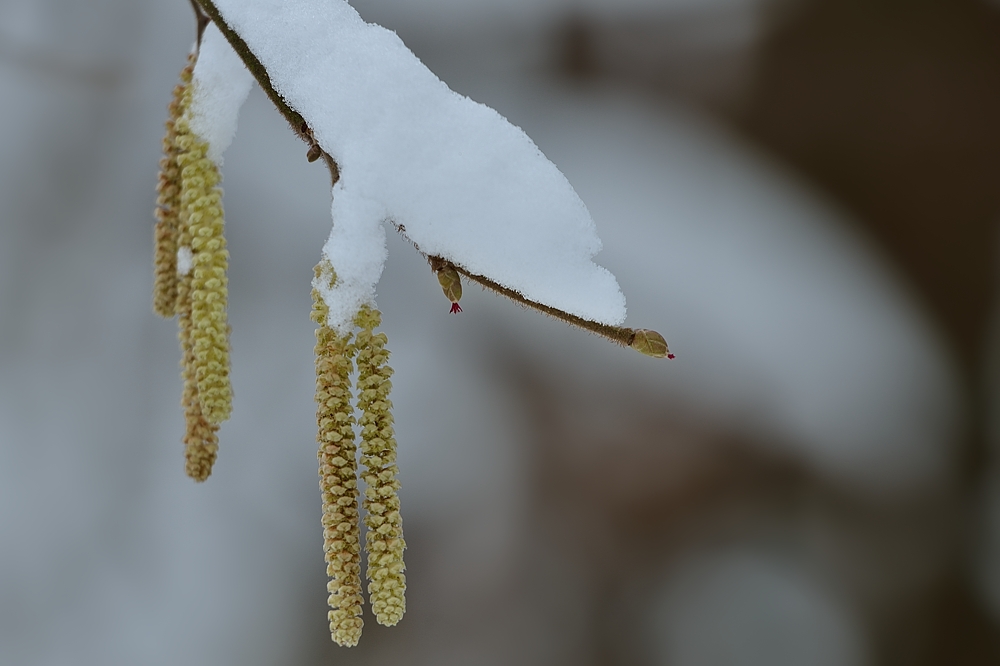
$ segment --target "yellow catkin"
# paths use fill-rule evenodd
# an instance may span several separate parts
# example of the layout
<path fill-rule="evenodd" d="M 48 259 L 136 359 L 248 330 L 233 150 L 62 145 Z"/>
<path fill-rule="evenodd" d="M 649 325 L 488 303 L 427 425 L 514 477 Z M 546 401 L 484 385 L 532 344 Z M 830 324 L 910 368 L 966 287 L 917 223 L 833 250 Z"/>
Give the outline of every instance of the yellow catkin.
<path fill-rule="evenodd" d="M 179 219 L 181 181 L 176 159 L 177 155 L 175 124 L 183 112 L 182 96 L 192 77 L 194 58 L 192 54 L 187 65 L 181 72 L 181 83 L 175 87 L 172 100 L 168 107 L 168 119 L 165 124 L 166 134 L 163 141 L 164 156 L 161 160 L 157 188 L 157 197 L 155 215 L 157 222 L 154 228 L 154 279 L 153 302 L 154 312 L 166 318 L 173 317 L 176 313 L 177 289 L 177 239 Z"/>
<path fill-rule="evenodd" d="M 185 433 L 183 439 L 185 446 L 186 474 L 200 483 L 209 477 L 218 452 L 217 425 L 210 423 L 202 414 L 195 371 L 196 364 L 192 342 L 192 277 L 190 271 L 180 274 L 177 267 L 177 249 L 182 248 L 190 249 L 192 242 L 187 211 L 180 205 L 180 190 L 178 190 L 170 210 L 174 212 L 175 231 L 172 264 L 175 277 L 173 282 L 174 296 L 173 308 L 178 317 L 183 389 L 181 403 L 185 418 Z M 190 134 L 187 124 L 181 120 L 190 102 L 190 74 L 193 64 L 193 55 L 182 76 L 183 85 L 175 92 L 175 103 L 178 116 L 170 130 L 173 146 L 166 156 L 173 160 L 178 180 L 180 176 L 178 159 Z"/>
<path fill-rule="evenodd" d="M 224 227 L 219 171 L 214 162 L 207 157 L 208 145 L 190 132 L 186 114 L 175 123 L 178 166 L 181 174 L 181 217 L 190 232 L 192 260 L 190 301 L 192 321 L 190 335 L 193 363 L 191 370 L 196 381 L 201 412 L 210 424 L 218 424 L 230 417 L 232 394 L 230 382 L 229 329 L 227 318 L 228 284 L 228 251 L 223 233 Z M 188 86 L 183 95 L 183 104 L 189 110 L 192 86 Z"/>
<path fill-rule="evenodd" d="M 183 441 L 185 445 L 185 471 L 194 481 L 203 482 L 210 476 L 218 451 L 217 425 L 211 423 L 203 416 L 198 395 L 198 387 L 193 373 L 194 357 L 190 339 L 191 327 L 190 274 L 179 277 L 178 290 L 179 337 L 181 342 L 183 391 L 181 404 L 184 411 L 186 427 Z M 183 240 L 187 229 L 182 229 L 180 236 Z"/>
<path fill-rule="evenodd" d="M 360 573 L 360 536 L 355 435 L 352 426 L 355 421 L 351 404 L 350 375 L 353 368 L 350 335 L 340 335 L 327 326 L 328 309 L 314 288 L 312 318 L 319 326 L 316 332 L 316 395 L 319 450 L 318 454 L 325 556 L 327 567 L 330 610 L 328 614 L 331 636 L 338 645 L 350 647 L 358 644 L 362 631 L 362 591 Z M 334 276 L 328 262 L 316 267 L 316 275 Z"/>
<path fill-rule="evenodd" d="M 374 334 L 374 329 L 381 324 L 381 313 L 365 305 L 356 317 L 355 323 L 360 329 L 354 343 L 357 354 L 358 382 L 358 408 L 360 412 L 362 462 L 365 468 L 362 477 L 366 484 L 364 507 L 367 511 L 366 522 L 368 528 L 366 539 L 368 588 L 372 610 L 380 624 L 391 626 L 399 622 L 405 611 L 405 583 L 403 555 L 405 544 L 402 534 L 396 460 L 396 446 L 389 398 L 391 369 L 387 364 L 389 353 L 385 348 L 387 340 L 385 333 Z"/>

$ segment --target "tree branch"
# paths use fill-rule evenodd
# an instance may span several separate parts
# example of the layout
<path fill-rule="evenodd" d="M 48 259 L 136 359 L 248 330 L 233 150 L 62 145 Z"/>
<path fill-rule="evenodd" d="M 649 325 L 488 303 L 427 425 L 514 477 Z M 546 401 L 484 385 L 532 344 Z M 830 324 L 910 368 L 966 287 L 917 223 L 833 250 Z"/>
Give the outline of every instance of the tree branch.
<path fill-rule="evenodd" d="M 205 15 L 217 26 L 266 94 L 297 135 L 310 146 L 306 157 L 310 162 L 322 157 L 330 172 L 332 183 L 337 184 L 340 174 L 339 166 L 333 158 L 316 143 L 311 129 L 303 117 L 285 101 L 272 85 L 269 73 L 240 35 L 227 25 L 213 0 L 190 0 L 199 21 L 199 41 L 204 28 L 203 22 Z M 658 356 L 670 356 L 664 340 L 662 344 L 663 353 L 651 353 L 637 342 L 637 329 L 600 324 L 534 301 L 488 278 L 470 272 L 459 265 L 455 265 L 456 270 L 470 280 L 479 284 L 526 307 L 533 309 L 627 347 L 632 347 L 649 355 Z M 397 231 L 420 251 L 414 242 L 407 237 L 403 226 L 394 224 Z M 663 337 L 650 331 L 641 330 L 643 343 L 647 334 L 654 334 L 661 342 Z"/>
<path fill-rule="evenodd" d="M 485 288 L 512 300 L 524 306 L 538 311 L 627 347 L 631 346 L 636 337 L 636 331 L 630 328 L 607 325 L 594 322 L 528 299 L 519 293 L 500 284 L 486 277 L 472 273 L 460 266 L 452 264 L 461 275 Z M 445 261 L 437 257 L 428 257 L 432 261 Z"/>
<path fill-rule="evenodd" d="M 302 116 L 285 102 L 283 97 L 276 91 L 271 82 L 269 73 L 240 35 L 228 26 L 212 0 L 190 0 L 196 8 L 196 15 L 206 15 L 219 29 L 269 98 L 297 135 L 310 146 L 309 150 L 312 155 L 319 147 L 319 156 L 323 158 L 330 172 L 332 184 L 336 184 L 340 174 L 339 167 L 334 159 L 315 143 L 311 128 Z"/>

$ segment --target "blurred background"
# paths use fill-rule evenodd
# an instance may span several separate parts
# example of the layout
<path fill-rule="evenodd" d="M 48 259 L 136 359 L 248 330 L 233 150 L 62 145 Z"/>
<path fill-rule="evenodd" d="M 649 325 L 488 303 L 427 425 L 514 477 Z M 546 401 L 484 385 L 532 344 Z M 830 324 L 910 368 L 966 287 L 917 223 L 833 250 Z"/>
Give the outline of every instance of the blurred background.
<path fill-rule="evenodd" d="M 378 295 L 391 348 L 408 568 L 408 614 L 397 628 L 385 629 L 368 616 L 360 647 L 340 650 L 329 641 L 315 454 L 310 278 L 330 226 L 328 177 L 257 89 L 247 102 L 224 168 L 230 250 L 234 418 L 221 429 L 221 453 L 212 479 L 198 486 L 184 476 L 176 327 L 150 313 L 152 212 L 165 109 L 195 32 L 185 0 L 0 0 L 0 664 L 522 664 L 728 666 L 909 666 L 1000 664 L 1000 334 L 996 294 L 1000 197 L 1000 3 L 973 0 L 356 0 L 363 17 L 391 28 L 451 87 L 495 108 L 527 132 L 572 181 L 594 216 L 605 245 L 597 260 L 616 274 L 629 301 L 629 325 L 662 331 L 678 359 L 654 362 L 467 286 L 462 316 L 452 316 L 429 267 L 396 236 Z"/>

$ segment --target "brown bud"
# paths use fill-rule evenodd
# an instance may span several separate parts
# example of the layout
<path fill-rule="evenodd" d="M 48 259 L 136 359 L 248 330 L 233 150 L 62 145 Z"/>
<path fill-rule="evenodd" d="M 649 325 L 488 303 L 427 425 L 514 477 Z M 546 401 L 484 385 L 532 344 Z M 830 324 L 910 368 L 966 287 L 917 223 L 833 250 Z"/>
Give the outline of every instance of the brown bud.
<path fill-rule="evenodd" d="M 630 346 L 641 353 L 656 358 L 673 358 L 673 355 L 669 353 L 669 349 L 666 340 L 658 333 L 654 331 L 646 329 L 636 329 L 635 336 Z"/>
<path fill-rule="evenodd" d="M 306 158 L 308 162 L 312 163 L 319 159 L 322 153 L 322 150 L 318 144 L 312 144 L 307 152 Z"/>

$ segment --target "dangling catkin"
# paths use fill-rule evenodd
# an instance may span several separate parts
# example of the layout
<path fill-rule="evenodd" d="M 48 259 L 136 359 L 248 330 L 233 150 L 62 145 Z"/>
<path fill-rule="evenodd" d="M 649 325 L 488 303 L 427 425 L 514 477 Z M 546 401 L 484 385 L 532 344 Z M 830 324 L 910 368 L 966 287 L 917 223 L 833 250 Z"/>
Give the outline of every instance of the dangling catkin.
<path fill-rule="evenodd" d="M 175 90 L 175 99 L 171 106 L 171 120 L 168 124 L 168 138 L 172 144 L 165 151 L 161 181 L 160 221 L 157 226 L 157 252 L 156 256 L 157 278 L 156 302 L 157 311 L 166 310 L 169 300 L 170 314 L 178 314 L 178 320 L 183 388 L 181 404 L 185 419 L 185 432 L 183 439 L 185 446 L 186 472 L 194 481 L 202 482 L 210 476 L 218 451 L 217 425 L 210 423 L 202 413 L 197 384 L 195 356 L 192 340 L 192 279 L 190 263 L 192 241 L 189 224 L 190 213 L 181 204 L 182 182 L 179 161 L 184 150 L 193 140 L 184 117 L 191 101 L 190 84 L 194 55 L 182 74 L 183 84 Z M 186 265 L 179 265 L 178 256 L 186 257 Z M 165 272 L 169 265 L 174 277 L 169 279 Z M 168 260 L 165 255 L 169 249 L 171 255 Z"/>
<path fill-rule="evenodd" d="M 391 386 L 389 378 L 393 371 L 387 364 L 389 353 L 385 348 L 387 340 L 385 333 L 374 334 L 374 329 L 381 324 L 381 313 L 364 305 L 354 321 L 359 328 L 354 344 L 357 354 L 358 380 L 358 408 L 361 412 L 362 462 L 365 468 L 362 477 L 366 484 L 364 507 L 368 514 L 365 519 L 368 529 L 366 538 L 368 589 L 373 612 L 381 625 L 393 626 L 401 619 L 405 611 L 405 583 L 403 553 L 405 546 L 402 534 L 396 460 L 396 442 L 392 425 L 391 404 L 388 397 Z"/>
<path fill-rule="evenodd" d="M 312 318 L 319 326 L 316 332 L 316 393 L 319 452 L 318 456 L 324 532 L 324 549 L 327 565 L 330 610 L 328 614 L 332 639 L 340 646 L 356 646 L 362 633 L 362 593 L 360 573 L 360 536 L 355 435 L 352 427 L 355 421 L 351 403 L 350 378 L 354 349 L 350 344 L 351 334 L 340 335 L 327 326 L 328 308 L 314 288 Z M 316 276 L 335 280 L 329 263 L 323 263 L 316 267 Z"/>
<path fill-rule="evenodd" d="M 227 319 L 228 279 L 227 273 L 229 256 L 223 232 L 224 228 L 219 172 L 215 163 L 207 157 L 208 145 L 190 131 L 189 118 L 193 84 L 183 94 L 185 113 L 175 124 L 178 166 L 181 174 L 181 218 L 187 224 L 190 237 L 191 265 L 191 317 L 190 338 L 193 362 L 189 370 L 196 380 L 201 413 L 208 422 L 217 425 L 230 417 L 232 394 L 230 383 L 229 328 Z"/>
<path fill-rule="evenodd" d="M 177 258 L 181 180 L 177 160 L 176 135 L 175 124 L 183 112 L 182 95 L 191 82 L 194 64 L 194 54 L 189 57 L 188 65 L 180 72 L 181 83 L 174 88 L 172 100 L 168 107 L 168 119 L 165 124 L 166 133 L 163 142 L 164 155 L 160 162 L 155 213 L 157 222 L 154 228 L 154 276 L 153 309 L 159 315 L 169 319 L 176 314 L 177 289 L 178 285 Z"/>

